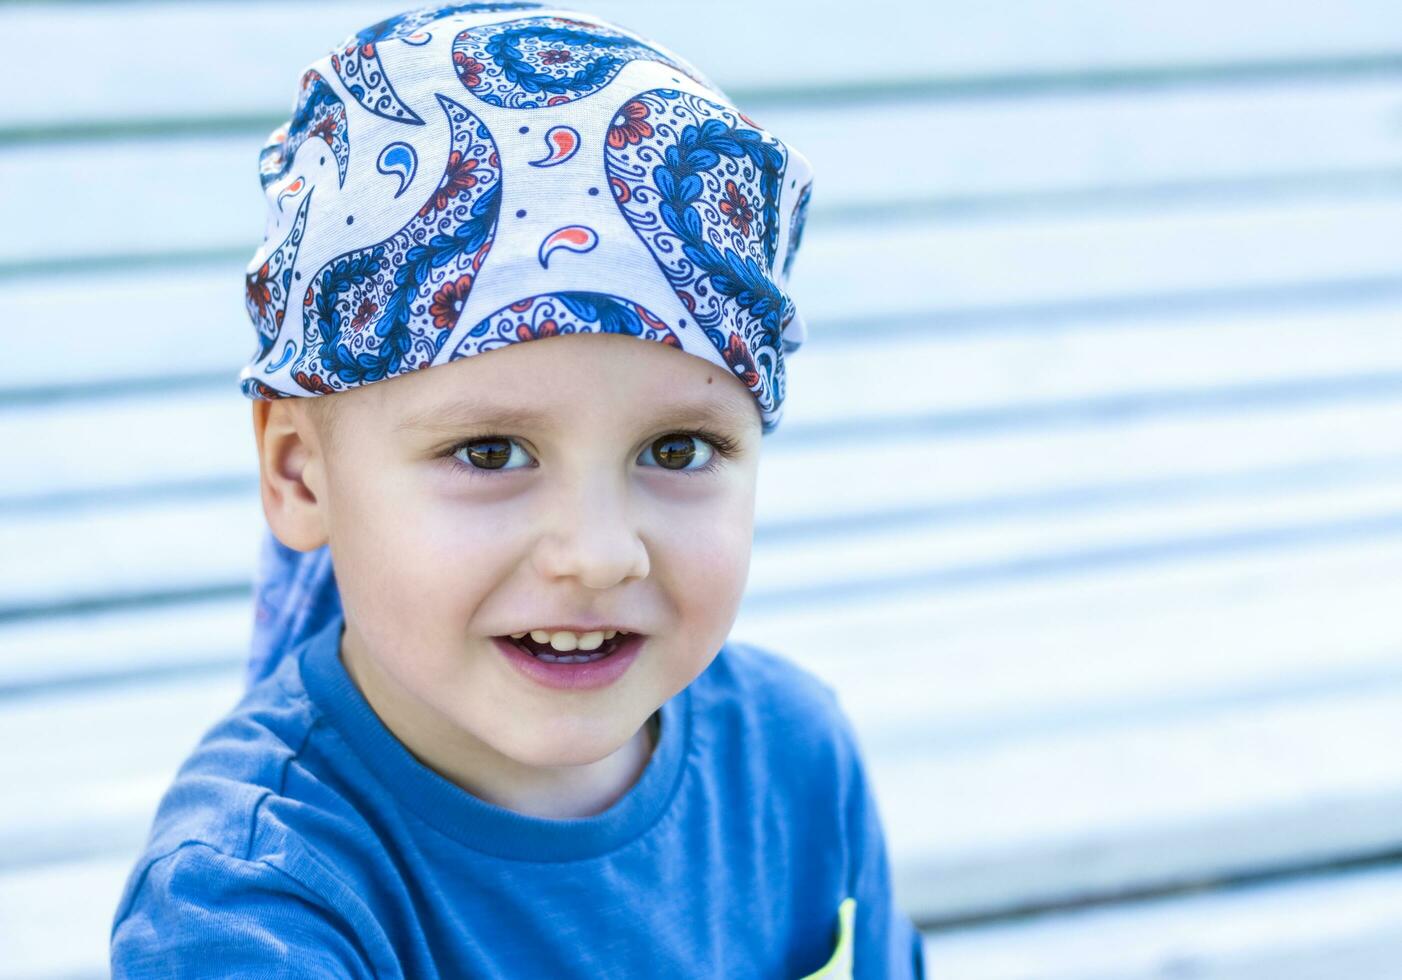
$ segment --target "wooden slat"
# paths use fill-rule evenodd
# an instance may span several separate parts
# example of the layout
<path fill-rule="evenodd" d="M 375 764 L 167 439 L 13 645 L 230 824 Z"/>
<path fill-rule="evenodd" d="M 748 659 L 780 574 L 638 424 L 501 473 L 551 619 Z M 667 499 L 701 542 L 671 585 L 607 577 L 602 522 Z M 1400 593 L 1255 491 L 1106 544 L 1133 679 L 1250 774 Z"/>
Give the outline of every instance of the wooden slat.
<path fill-rule="evenodd" d="M 0 715 L 0 730 L 9 745 L 34 745 L 33 751 L 7 753 L 0 761 L 0 770 L 11 780 L 0 809 L 0 844 L 6 866 L 29 866 L 122 851 L 135 856 L 155 811 L 156 802 L 199 737 L 236 702 L 242 688 L 241 671 L 234 668 L 214 675 L 76 691 L 14 701 Z M 47 733 L 36 745 L 35 732 Z"/>
<path fill-rule="evenodd" d="M 932 589 L 918 596 L 898 594 L 741 615 L 731 635 L 792 656 L 829 681 L 875 752 L 1036 739 L 1042 732 L 1090 729 L 1190 710 L 1272 700 L 1402 678 L 1402 631 L 1391 611 L 1402 570 L 1402 540 L 1345 542 L 1284 552 L 1245 552 L 1202 560 L 1083 571 L 1003 583 L 993 589 Z"/>
<path fill-rule="evenodd" d="M 233 599 L 184 603 L 174 606 L 144 606 L 60 617 L 56 616 L 0 623 L 0 696 L 14 698 L 23 693 L 57 686 L 91 684 L 114 678 L 133 678 L 175 670 L 191 670 L 241 664 L 247 659 L 254 613 L 249 596 Z"/>
<path fill-rule="evenodd" d="M 810 216 L 820 224 L 829 212 L 918 204 L 942 208 L 950 221 L 992 206 L 1021 210 L 1059 206 L 1095 210 L 1128 202 L 1168 203 L 1193 193 L 1224 202 L 1262 195 L 1340 193 L 1356 183 L 1398 178 L 1402 140 L 1393 121 L 1402 103 L 1402 80 L 1304 81 L 1292 85 L 1058 95 L 1034 99 L 1007 97 L 969 103 L 907 98 L 856 112 L 846 105 L 778 106 L 763 113 L 762 124 L 805 153 L 819 176 Z M 22 146 L 0 155 L 0 185 L 19 188 L 63 186 L 68 212 L 85 216 L 81 237 L 67 223 L 49 221 L 53 201 L 45 194 L 12 194 L 0 206 L 0 221 L 31 229 L 24 237 L 0 242 L 0 264 L 83 256 L 101 257 L 215 248 L 254 251 L 263 234 L 265 205 L 257 174 L 258 154 L 267 133 L 258 129 L 235 134 L 154 140 L 113 140 L 103 145 L 98 168 L 91 143 Z M 841 178 L 852 169 L 852 147 L 884 147 L 896 132 L 903 134 L 899 152 L 864 154 L 860 180 Z"/>
<path fill-rule="evenodd" d="M 111 976 L 108 952 L 110 927 L 125 878 L 136 856 L 119 856 L 22 868 L 0 873 L 0 947 L 6 952 L 0 964 L 0 976 L 8 980 L 51 980 L 102 980 Z"/>
<path fill-rule="evenodd" d="M 1392 277 L 1395 273 L 1395 256 L 1402 246 L 1402 198 L 1380 195 L 1375 199 L 1334 203 L 1250 204 L 1160 212 L 1068 216 L 1060 219 L 989 220 L 957 226 L 919 222 L 848 226 L 814 233 L 794 265 L 791 290 L 799 301 L 834 318 L 869 318 L 934 309 L 946 311 L 1201 290 L 1279 287 L 1293 283 Z M 863 270 L 871 270 L 878 278 L 868 284 Z"/>
<path fill-rule="evenodd" d="M 1402 758 L 1389 748 L 1402 738 L 1402 681 L 1340 691 L 1135 721 L 978 746 L 913 746 L 902 754 L 870 752 L 874 783 L 886 822 L 898 900 L 928 921 L 1007 911 L 1020 906 L 1112 895 L 1129 888 L 1158 887 L 1396 851 L 1402 840 Z"/>
<path fill-rule="evenodd" d="M 258 346 L 243 303 L 242 267 L 236 262 L 178 268 L 0 280 L 0 317 L 24 328 L 6 335 L 16 350 L 0 394 L 65 384 L 84 389 L 132 379 L 168 378 L 173 375 L 225 373 L 229 392 L 238 392 L 237 372 Z M 63 338 L 64 357 L 52 355 L 55 338 Z"/>
<path fill-rule="evenodd" d="M 799 92 L 817 85 L 861 87 L 935 79 L 1024 78 L 1104 72 L 1347 58 L 1391 51 L 1402 45 L 1402 29 L 1388 0 L 1354 0 L 1345 16 L 1324 16 L 1316 3 L 1283 8 L 1266 0 L 1239 0 L 1228 17 L 1211 0 L 1184 0 L 1171 10 L 1099 0 L 1051 5 L 1034 0 L 1016 0 L 994 6 L 970 0 L 947 0 L 932 4 L 880 3 L 835 22 L 796 3 L 747 4 L 737 0 L 715 0 L 703 16 L 692 16 L 687 8 L 635 0 L 597 0 L 586 9 L 677 50 L 726 89 Z M 383 5 L 367 3 L 255 3 L 225 1 L 188 6 L 96 3 L 14 4 L 6 12 L 15 76 L 42 75 L 46 81 L 0 107 L 0 128 L 131 119 L 199 118 L 290 111 L 297 72 L 353 32 L 386 16 Z M 94 57 L 84 72 L 52 72 L 47 62 L 54 37 L 72 37 L 101 52 L 121 43 L 122 58 Z M 170 51 L 204 50 L 197 72 Z M 143 29 L 131 30 L 138 15 Z"/>
<path fill-rule="evenodd" d="M 1154 980 L 1184 976 L 1199 980 L 1393 980 L 1402 961 L 1402 868 L 1393 865 L 1235 888 L 1051 915 L 969 929 L 925 934 L 928 976 L 978 980 Z"/>

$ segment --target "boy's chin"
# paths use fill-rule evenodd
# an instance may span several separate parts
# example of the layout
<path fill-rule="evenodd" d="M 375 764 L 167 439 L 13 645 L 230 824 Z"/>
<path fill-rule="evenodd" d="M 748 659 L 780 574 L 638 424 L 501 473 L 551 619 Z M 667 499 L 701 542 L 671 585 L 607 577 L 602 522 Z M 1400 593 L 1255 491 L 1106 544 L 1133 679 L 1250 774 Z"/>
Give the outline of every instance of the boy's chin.
<path fill-rule="evenodd" d="M 601 731 L 596 733 L 584 733 L 562 726 L 558 732 L 540 731 L 498 747 L 498 751 L 522 765 L 540 769 L 552 769 L 585 766 L 603 762 L 621 751 L 627 751 L 636 740 L 648 738 L 644 721 L 637 730 L 630 732 Z M 644 740 L 642 747 L 650 744 Z"/>

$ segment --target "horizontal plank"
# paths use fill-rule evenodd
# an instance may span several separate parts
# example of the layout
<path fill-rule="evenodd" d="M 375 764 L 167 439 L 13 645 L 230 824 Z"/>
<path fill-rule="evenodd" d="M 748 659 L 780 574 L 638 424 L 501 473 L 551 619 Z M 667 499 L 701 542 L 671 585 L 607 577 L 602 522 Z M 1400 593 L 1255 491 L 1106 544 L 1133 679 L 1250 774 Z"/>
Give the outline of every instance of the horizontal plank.
<path fill-rule="evenodd" d="M 1168 17 L 1159 9 L 1104 0 L 1064 3 L 1015 0 L 995 7 L 968 0 L 946 0 L 931 4 L 877 4 L 866 18 L 811 17 L 795 2 L 756 5 L 730 0 L 712 2 L 705 17 L 689 17 L 683 8 L 634 0 L 596 0 L 587 9 L 678 51 L 738 99 L 824 88 L 889 86 L 927 81 L 995 78 L 1035 90 L 1049 76 L 1128 73 L 1147 68 L 1190 69 L 1269 62 L 1289 64 L 1389 52 L 1402 45 L 1402 30 L 1387 0 L 1354 0 L 1346 17 L 1328 17 L 1319 2 L 1282 8 L 1265 0 L 1240 0 L 1228 14 L 1208 0 L 1183 0 Z M 288 112 L 298 70 L 362 27 L 384 18 L 384 7 L 366 3 L 252 3 L 227 1 L 165 6 L 136 33 L 129 25 L 145 8 L 135 3 L 12 4 L 7 11 L 7 32 L 13 41 L 13 66 L 20 75 L 43 75 L 46 83 L 0 107 L 0 128 L 111 123 L 115 119 L 184 119 Z M 97 60 L 83 74 L 50 73 L 42 59 L 52 36 L 89 38 L 94 46 L 122 37 L 123 58 Z M 182 49 L 193 38 L 217 39 L 197 73 L 169 52 Z M 841 50 L 842 57 L 811 57 L 811 51 Z M 140 66 L 141 85 L 132 85 L 132 65 Z"/>
<path fill-rule="evenodd" d="M 1163 212 L 1060 216 L 1037 219 L 975 221 L 955 226 L 922 221 L 843 225 L 841 235 L 813 226 L 793 267 L 791 291 L 801 306 L 837 319 L 1001 307 L 1206 290 L 1280 287 L 1295 283 L 1391 277 L 1402 238 L 1402 198 L 1380 193 L 1374 200 L 1274 204 L 1259 202 L 1186 208 Z"/>
<path fill-rule="evenodd" d="M 110 977 L 109 934 L 122 888 L 135 858 L 134 854 L 35 866 L 0 872 L 0 945 L 6 952 L 0 960 L 0 978 L 6 980 L 102 980 Z"/>
<path fill-rule="evenodd" d="M 1148 212 L 1025 216 L 1014 220 L 977 220 L 954 224 L 919 215 L 909 220 L 843 224 L 825 231 L 815 224 L 795 265 L 791 291 L 803 309 L 816 317 L 810 336 L 819 337 L 824 323 L 857 322 L 880 328 L 886 320 L 1023 308 L 1029 321 L 1047 304 L 1146 300 L 1215 291 L 1288 290 L 1306 284 L 1345 284 L 1396 279 L 1396 255 L 1402 252 L 1402 195 L 1381 194 L 1342 201 L 1249 202 Z M 56 275 L 0 282 L 0 314 L 20 324 L 6 386 L 12 390 L 124 377 L 162 378 L 174 371 L 227 371 L 229 389 L 236 390 L 236 372 L 254 345 L 253 329 L 242 306 L 242 263 L 191 268 L 184 284 L 167 295 L 170 273 L 141 271 L 120 275 Z M 159 359 L 170 344 L 182 353 L 175 368 Z M 65 337 L 65 358 L 52 357 L 52 337 Z"/>
<path fill-rule="evenodd" d="M 1364 80 L 1343 83 L 1312 80 L 1290 85 L 1074 93 L 1031 99 L 1004 96 L 971 103 L 909 98 L 858 110 L 844 104 L 777 106 L 764 113 L 763 125 L 802 151 L 812 162 L 820 184 L 809 215 L 818 228 L 833 217 L 892 207 L 936 209 L 946 221 L 996 208 L 1012 212 L 1052 207 L 1097 210 L 1132 203 L 1166 206 L 1195 195 L 1214 195 L 1228 202 L 1250 196 L 1345 194 L 1356 184 L 1396 178 L 1400 136 L 1393 122 L 1402 103 L 1402 80 Z M 86 143 L 35 144 L 0 153 L 0 184 L 13 187 L 64 186 L 70 212 L 84 215 L 84 235 L 48 218 L 52 205 L 44 195 L 11 194 L 0 206 L 0 222 L 29 229 L 24 238 L 0 243 L 0 264 L 221 249 L 254 251 L 263 233 L 265 204 L 256 168 L 266 131 L 256 127 L 244 132 L 158 140 L 114 139 L 101 147 L 102 167 L 93 168 L 94 147 Z M 905 133 L 899 153 L 864 154 L 861 180 L 822 180 L 848 171 L 853 146 L 881 147 L 893 132 Z M 152 151 L 160 154 L 164 179 L 150 180 Z"/>
<path fill-rule="evenodd" d="M 237 598 L 186 602 L 169 606 L 133 607 L 74 615 L 45 617 L 0 623 L 0 695 L 13 700 L 29 692 L 64 686 L 131 681 L 164 673 L 237 666 L 247 659 L 254 619 L 251 598 L 245 595 Z"/>
<path fill-rule="evenodd" d="M 978 927 L 925 933 L 924 949 L 930 975 L 972 980 L 1152 980 L 1186 976 L 1198 980 L 1317 980 L 1346 977 L 1350 980 L 1393 980 L 1402 961 L 1402 868 L 1395 865 L 1344 871 L 1060 913 Z"/>
<path fill-rule="evenodd" d="M 732 635 L 791 655 L 831 683 L 876 751 L 1010 742 L 1054 731 L 1109 729 L 1131 720 L 1273 701 L 1329 690 L 1352 690 L 1402 679 L 1402 628 L 1392 611 L 1402 570 L 1402 539 L 1353 541 L 1293 551 L 1215 556 L 1211 561 L 1153 564 L 1002 583 L 996 590 L 929 589 L 925 594 L 876 596 L 853 602 L 742 614 Z"/>
<path fill-rule="evenodd" d="M 816 534 L 772 544 L 757 541 L 751 561 L 752 592 L 766 594 L 763 600 L 801 604 L 825 593 L 934 584 L 950 588 L 996 582 L 1022 574 L 1041 575 L 1144 561 L 1203 560 L 1216 554 L 1259 547 L 1291 549 L 1297 535 L 1305 541 L 1360 537 L 1384 539 L 1402 532 L 1402 508 L 1396 507 L 1402 487 L 1402 473 L 1339 486 L 1299 487 L 1240 497 L 1212 497 L 1169 502 L 1127 501 L 1116 507 L 1085 511 L 1004 515 L 983 524 L 919 518 L 878 527 L 853 527 L 845 533 Z"/>
<path fill-rule="evenodd" d="M 1318 387 L 1394 373 L 1402 397 L 1402 303 L 1337 310 L 1178 317 L 1142 322 L 1126 316 L 1038 330 L 955 333 L 914 332 L 877 337 L 861 345 L 818 336 L 790 361 L 787 421 L 810 429 L 913 417 L 947 421 L 996 416 L 1034 426 L 1051 406 L 1110 404 L 1163 392 L 1170 412 L 1174 392 L 1191 405 L 1194 390 L 1246 391 L 1256 385 Z M 126 393 L 122 396 L 0 408 L 0 439 L 16 464 L 0 473 L 0 502 L 210 480 L 255 479 L 258 470 L 248 401 L 230 386 L 186 391 Z M 1402 437 L 1385 431 L 1359 434 L 1378 439 L 1378 448 L 1402 451 Z M 776 454 L 787 454 L 786 430 L 770 437 Z"/>
<path fill-rule="evenodd" d="M 1402 735 L 1402 680 L 1354 690 L 1142 720 L 1126 719 L 1120 727 L 1058 732 L 980 746 L 958 743 L 945 752 L 926 744 L 902 753 L 869 752 L 872 775 L 888 831 L 897 898 L 928 923 L 1009 912 L 1020 907 L 1072 901 L 1389 853 L 1402 846 L 1402 759 L 1391 748 Z"/>

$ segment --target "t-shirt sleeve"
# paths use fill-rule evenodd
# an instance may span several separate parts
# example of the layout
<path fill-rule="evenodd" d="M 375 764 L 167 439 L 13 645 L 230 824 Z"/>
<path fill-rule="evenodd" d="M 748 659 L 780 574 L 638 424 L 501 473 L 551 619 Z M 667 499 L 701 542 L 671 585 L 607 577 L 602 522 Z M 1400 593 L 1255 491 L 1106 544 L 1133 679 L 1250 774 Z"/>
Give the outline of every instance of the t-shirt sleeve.
<path fill-rule="evenodd" d="M 852 967 L 854 980 L 925 980 L 925 968 L 922 937 L 909 916 L 896 904 L 892 891 L 890 864 L 880 812 L 853 726 L 835 699 L 836 725 L 843 742 L 846 771 L 846 821 L 851 867 L 849 894 L 856 899 Z"/>
<path fill-rule="evenodd" d="M 267 862 L 234 858 L 205 844 L 189 843 L 151 863 L 113 923 L 110 946 L 110 962 L 113 978 L 286 977 L 369 977 L 373 976 L 349 928 L 324 903 L 292 877 Z"/>

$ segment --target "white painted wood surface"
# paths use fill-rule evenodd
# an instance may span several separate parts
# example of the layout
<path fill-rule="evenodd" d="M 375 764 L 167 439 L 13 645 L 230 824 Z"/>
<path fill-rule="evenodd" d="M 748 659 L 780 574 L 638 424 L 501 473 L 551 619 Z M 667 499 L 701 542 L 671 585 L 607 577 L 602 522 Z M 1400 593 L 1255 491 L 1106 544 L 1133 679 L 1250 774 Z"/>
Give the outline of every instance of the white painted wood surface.
<path fill-rule="evenodd" d="M 751 581 L 734 635 L 784 652 L 836 685 L 864 743 L 886 822 L 901 904 L 926 925 L 931 976 L 958 978 L 1369 978 L 1402 975 L 1397 856 L 1402 850 L 1402 552 L 1402 18 L 1394 2 L 1139 5 L 1100 0 L 890 3 L 819 17 L 793 3 L 683 5 L 612 0 L 587 7 L 676 47 L 815 163 L 815 195 L 793 283 L 811 338 L 791 361 L 786 424 L 765 444 Z M 262 526 L 248 409 L 234 378 L 254 343 L 242 304 L 241 271 L 263 231 L 256 150 L 289 109 L 299 69 L 344 35 L 393 11 L 374 3 L 9 4 L 3 15 L 15 70 L 46 80 L 0 108 L 0 223 L 25 232 L 0 240 L 0 328 L 8 358 L 0 398 L 0 806 L 0 977 L 103 975 L 110 912 L 161 791 L 194 741 L 237 696 L 250 619 L 247 592 Z M 83 39 L 93 53 L 82 72 L 50 73 L 51 38 Z M 168 378 L 159 353 L 176 345 L 184 374 Z"/>

